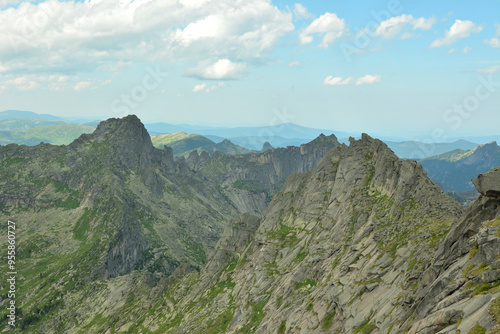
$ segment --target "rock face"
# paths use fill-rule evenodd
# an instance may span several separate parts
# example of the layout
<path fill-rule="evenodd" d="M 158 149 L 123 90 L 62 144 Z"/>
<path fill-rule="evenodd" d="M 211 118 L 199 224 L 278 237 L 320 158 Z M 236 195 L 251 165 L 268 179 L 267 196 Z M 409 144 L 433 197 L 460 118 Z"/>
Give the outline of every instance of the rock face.
<path fill-rule="evenodd" d="M 452 223 L 461 213 L 460 207 L 430 180 L 418 162 L 399 159 L 380 141 L 363 134 L 360 141 L 351 140 L 350 146 L 339 145 L 327 153 L 325 157 L 311 172 L 291 175 L 280 192 L 275 195 L 251 241 L 231 248 L 233 255 L 227 265 L 208 266 L 200 275 L 194 285 L 191 277 L 172 288 L 184 296 L 168 312 L 172 318 L 182 316 L 184 320 L 171 332 L 184 333 L 208 330 L 213 324 L 214 319 L 224 316 L 225 320 L 217 332 L 234 333 L 315 333 L 356 332 L 402 333 L 412 307 L 418 295 L 419 282 L 429 280 L 422 273 L 433 258 L 435 245 L 444 238 Z M 210 295 L 202 293 L 222 284 L 226 288 Z"/>
<path fill-rule="evenodd" d="M 471 179 L 478 192 L 487 197 L 494 200 L 500 200 L 500 167 L 498 167 L 484 174 L 480 174 L 477 178 Z"/>
<path fill-rule="evenodd" d="M 216 152 L 210 159 L 207 155 L 203 158 L 193 151 L 188 159 L 189 166 L 196 172 L 204 177 L 217 180 L 226 195 L 241 212 L 249 212 L 256 215 L 261 216 L 276 192 L 280 190 L 288 176 L 296 172 L 306 172 L 314 168 L 330 149 L 340 144 L 334 135 L 328 136 L 321 134 L 318 138 L 299 147 L 292 147 L 271 149 L 261 153 L 254 153 L 232 156 Z"/>
<path fill-rule="evenodd" d="M 238 166 L 245 172 L 238 174 L 239 188 L 222 186 L 226 169 L 204 173 L 189 166 L 208 167 L 214 160 L 224 169 L 224 162 L 233 158 L 218 152 L 211 158 L 206 151 L 199 155 L 194 153 L 187 160 L 183 157 L 174 161 L 172 148 L 157 149 L 153 147 L 148 133 L 137 117 L 129 116 L 121 119 L 110 119 L 99 124 L 94 133 L 82 135 L 68 146 L 56 146 L 45 144 L 29 147 L 16 145 L 0 146 L 0 221 L 12 220 L 22 225 L 18 235 L 22 250 L 19 255 L 19 271 L 25 273 L 24 289 L 18 295 L 19 304 L 28 316 L 20 318 L 20 328 L 24 333 L 29 326 L 36 332 L 70 332 L 76 325 L 56 318 L 50 322 L 43 322 L 47 314 L 51 312 L 73 320 L 77 315 L 81 321 L 87 321 L 86 314 L 96 306 L 97 295 L 109 284 L 119 290 L 133 283 L 138 276 L 149 287 L 177 272 L 205 267 L 208 254 L 212 252 L 228 221 L 256 208 L 263 211 L 266 203 L 266 194 L 244 186 L 248 183 L 244 177 L 258 175 L 262 178 L 261 164 L 256 162 Z M 291 170 L 303 168 L 320 159 L 319 152 L 326 152 L 325 148 L 310 147 L 298 164 L 289 163 Z M 124 302 L 111 291 L 106 306 L 115 302 L 122 306 Z M 301 148 L 287 148 L 294 159 Z M 6 239 L 1 239 L 0 247 L 6 247 Z M 115 286 L 110 282 L 121 282 L 126 285 Z M 259 221 L 254 218 L 243 218 L 249 221 Z M 97 288 L 96 282 L 104 283 Z M 0 299 L 0 304 L 9 301 Z M 285 152 L 282 157 L 287 160 Z"/>
<path fill-rule="evenodd" d="M 454 225 L 444 241 L 440 243 L 436 255 L 423 275 L 425 279 L 419 282 L 417 297 L 411 311 L 413 312 L 413 323 L 407 321 L 409 330 L 411 334 L 438 333 L 469 333 L 476 326 L 489 330 L 493 333 L 498 333 L 500 329 L 500 265 L 500 201 L 496 197 L 490 198 L 482 195 L 470 206 L 458 223 Z M 488 180 L 499 180 L 500 170 L 497 168 L 485 174 Z"/>

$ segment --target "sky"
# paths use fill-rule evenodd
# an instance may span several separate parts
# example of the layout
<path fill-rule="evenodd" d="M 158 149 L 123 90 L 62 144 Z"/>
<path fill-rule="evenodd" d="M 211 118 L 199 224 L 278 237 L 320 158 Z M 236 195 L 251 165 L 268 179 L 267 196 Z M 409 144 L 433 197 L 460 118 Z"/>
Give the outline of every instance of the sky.
<path fill-rule="evenodd" d="M 410 139 L 429 139 L 442 142 L 448 137 L 500 134 L 500 0 L 468 1 L 429 1 L 425 0 L 355 1 L 177 0 L 138 0 L 34 1 L 0 0 L 0 110 L 25 110 L 56 115 L 101 119 L 135 114 L 146 122 L 185 123 L 224 126 L 261 126 L 292 122 L 307 127 L 398 136 Z"/>

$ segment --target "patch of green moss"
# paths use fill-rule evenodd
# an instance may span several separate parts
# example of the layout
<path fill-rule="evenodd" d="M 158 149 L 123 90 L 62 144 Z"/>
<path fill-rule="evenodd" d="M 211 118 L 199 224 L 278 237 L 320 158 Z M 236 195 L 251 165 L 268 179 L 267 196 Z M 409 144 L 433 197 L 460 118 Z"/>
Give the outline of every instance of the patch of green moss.
<path fill-rule="evenodd" d="M 477 244 L 476 242 L 474 247 L 470 249 L 469 255 L 469 259 L 471 259 L 477 254 L 478 250 L 478 242 Z"/>
<path fill-rule="evenodd" d="M 299 263 L 303 261 L 306 256 L 306 253 L 304 252 L 302 252 L 298 254 L 294 260 L 294 262 Z"/>
<path fill-rule="evenodd" d="M 316 286 L 317 283 L 314 281 L 310 279 L 307 279 L 303 282 L 296 282 L 294 288 L 295 286 L 295 290 L 299 290 L 304 289 L 308 290 L 315 286 Z"/>
<path fill-rule="evenodd" d="M 370 333 L 377 328 L 374 324 L 370 323 L 368 318 L 368 320 L 366 320 L 358 327 L 353 329 L 353 333 L 355 334 L 357 333 L 368 334 Z"/>
<path fill-rule="evenodd" d="M 262 321 L 266 314 L 263 310 L 269 299 L 266 299 L 262 301 L 257 303 L 248 303 L 246 307 L 250 307 L 252 310 L 249 316 L 249 320 L 243 327 L 239 329 L 237 333 L 247 334 L 248 333 L 254 333 L 257 327 Z"/>
<path fill-rule="evenodd" d="M 478 324 L 477 324 L 467 333 L 470 334 L 485 334 L 486 332 L 486 328 L 483 327 Z"/>
<path fill-rule="evenodd" d="M 283 320 L 280 325 L 277 331 L 277 334 L 285 334 L 286 330 L 286 320 Z"/>
<path fill-rule="evenodd" d="M 329 329 L 332 326 L 333 322 L 333 320 L 336 314 L 335 310 L 334 310 L 331 312 L 326 314 L 321 323 L 321 328 L 327 330 L 325 329 Z"/>

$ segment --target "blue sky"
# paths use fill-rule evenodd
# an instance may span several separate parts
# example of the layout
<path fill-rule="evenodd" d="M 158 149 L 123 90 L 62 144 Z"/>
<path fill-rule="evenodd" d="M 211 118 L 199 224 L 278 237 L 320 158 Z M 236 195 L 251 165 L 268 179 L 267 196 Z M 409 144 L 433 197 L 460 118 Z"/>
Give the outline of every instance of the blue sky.
<path fill-rule="evenodd" d="M 0 110 L 14 109 L 59 115 L 97 118 L 118 117 L 133 113 L 147 122 L 157 121 L 231 126 L 248 125 L 267 125 L 289 122 L 311 127 L 440 141 L 446 137 L 499 134 L 500 124 L 500 1 L 494 0 L 473 3 L 468 1 L 305 1 L 155 0 L 121 1 L 99 0 L 73 2 L 0 0 Z"/>

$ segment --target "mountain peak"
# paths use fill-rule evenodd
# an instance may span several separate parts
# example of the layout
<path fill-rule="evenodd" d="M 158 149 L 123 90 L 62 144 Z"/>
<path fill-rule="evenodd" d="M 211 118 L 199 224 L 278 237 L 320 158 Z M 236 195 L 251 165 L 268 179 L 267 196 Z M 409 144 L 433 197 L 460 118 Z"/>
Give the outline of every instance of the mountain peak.
<path fill-rule="evenodd" d="M 265 152 L 271 149 L 273 149 L 273 147 L 267 140 L 263 145 L 261 151 L 261 152 Z"/>

